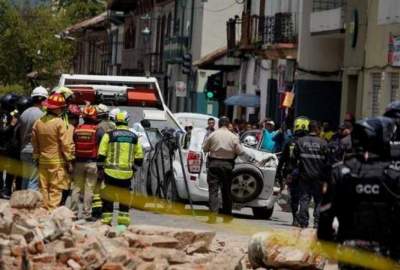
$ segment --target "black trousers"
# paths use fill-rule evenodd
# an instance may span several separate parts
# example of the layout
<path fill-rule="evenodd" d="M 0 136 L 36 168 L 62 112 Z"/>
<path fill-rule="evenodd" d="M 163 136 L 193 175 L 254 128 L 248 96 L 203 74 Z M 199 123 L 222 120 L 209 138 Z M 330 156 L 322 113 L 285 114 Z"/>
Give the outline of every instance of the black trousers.
<path fill-rule="evenodd" d="M 106 189 L 101 192 L 110 192 L 106 190 L 109 185 L 110 186 L 121 188 L 122 190 L 126 190 L 129 191 L 131 186 L 131 179 L 125 179 L 123 180 L 114 178 L 104 173 Z M 126 203 L 124 199 L 116 195 L 118 194 L 113 194 L 115 201 L 119 201 L 120 205 L 119 206 L 119 210 L 121 211 L 128 212 L 129 210 L 129 206 L 127 202 Z M 113 205 L 114 201 L 111 201 L 103 199 L 103 212 L 112 212 L 113 210 Z"/>
<path fill-rule="evenodd" d="M 298 222 L 301 227 L 308 227 L 309 223 L 309 207 L 312 198 L 314 202 L 314 210 L 313 214 L 314 218 L 314 227 L 316 227 L 319 221 L 320 207 L 322 196 L 322 184 L 319 180 L 304 179 L 300 179 L 299 184 L 299 199 L 300 207 L 298 215 Z"/>
<path fill-rule="evenodd" d="M 6 176 L 3 183 L 3 181 L 0 182 L 0 188 L 3 192 L 3 194 L 10 197 L 13 191 L 13 184 L 15 179 L 15 190 L 21 190 L 22 188 L 22 178 L 23 177 L 14 175 L 8 171 L 6 172 Z M 10 158 L 15 162 L 11 162 L 6 164 L 5 165 L 6 168 L 10 168 L 10 170 L 18 171 L 21 172 L 22 170 L 21 161 L 17 158 Z M 1 180 L 3 180 L 3 174 L 1 174 Z M 16 168 L 12 168 L 12 166 L 19 166 Z"/>
<path fill-rule="evenodd" d="M 232 214 L 232 203 L 231 189 L 233 174 L 233 169 L 234 163 L 230 161 L 217 160 L 209 159 L 208 169 L 207 180 L 209 188 L 209 203 L 210 211 L 217 213 L 219 209 L 219 200 L 218 196 L 219 194 L 219 188 L 221 188 L 222 198 L 222 214 L 228 215 Z"/>
<path fill-rule="evenodd" d="M 294 177 L 290 183 L 288 183 L 288 188 L 290 196 L 290 205 L 293 217 L 293 222 L 297 221 L 297 215 L 299 208 L 300 190 L 299 183 L 299 179 Z"/>

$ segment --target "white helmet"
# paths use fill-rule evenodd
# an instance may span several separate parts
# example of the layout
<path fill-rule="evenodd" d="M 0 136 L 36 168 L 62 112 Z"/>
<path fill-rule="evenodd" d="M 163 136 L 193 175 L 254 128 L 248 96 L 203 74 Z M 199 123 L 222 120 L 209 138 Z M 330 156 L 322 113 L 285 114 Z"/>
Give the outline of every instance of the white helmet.
<path fill-rule="evenodd" d="M 48 92 L 44 87 L 40 86 L 38 87 L 37 87 L 32 91 L 31 95 L 32 99 L 34 97 L 39 97 L 48 98 Z"/>
<path fill-rule="evenodd" d="M 257 141 L 255 137 L 253 136 L 248 136 L 244 139 L 243 143 L 248 146 L 255 146 L 257 145 Z"/>
<path fill-rule="evenodd" d="M 98 115 L 104 115 L 109 113 L 109 109 L 108 106 L 107 106 L 103 104 L 100 104 L 96 106 L 96 108 Z"/>
<path fill-rule="evenodd" d="M 115 108 L 111 110 L 109 114 L 109 118 L 113 121 L 115 121 L 115 118 L 118 113 L 122 111 L 118 108 Z"/>

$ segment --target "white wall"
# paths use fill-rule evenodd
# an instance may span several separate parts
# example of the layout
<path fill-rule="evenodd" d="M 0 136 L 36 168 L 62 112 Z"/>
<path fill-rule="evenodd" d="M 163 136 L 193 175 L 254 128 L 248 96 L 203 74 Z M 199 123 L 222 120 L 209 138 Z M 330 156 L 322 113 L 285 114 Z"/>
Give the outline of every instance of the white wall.
<path fill-rule="evenodd" d="M 266 109 L 268 97 L 268 91 L 267 93 L 268 87 L 268 80 L 272 78 L 272 69 L 271 71 L 272 61 L 270 60 L 262 60 L 262 62 L 260 63 L 262 67 L 260 71 L 261 71 L 259 84 L 260 94 L 260 120 L 263 120 L 266 116 Z"/>
<path fill-rule="evenodd" d="M 299 25 L 298 55 L 297 59 L 299 67 L 307 70 L 324 71 L 335 71 L 340 70 L 343 62 L 344 44 L 344 38 L 329 38 L 329 36 L 311 36 L 310 29 L 310 17 L 312 10 L 312 0 L 300 0 L 301 2 L 300 10 Z M 297 79 L 307 79 L 309 78 L 304 78 L 300 75 Z M 304 76 L 308 76 L 305 73 Z"/>
<path fill-rule="evenodd" d="M 203 3 L 204 7 L 200 9 L 202 0 L 197 0 L 195 8 L 199 8 L 203 13 L 203 18 L 201 26 L 195 25 L 195 30 L 200 26 L 202 30 L 201 34 L 202 38 L 201 41 L 200 58 L 209 53 L 219 48 L 221 48 L 227 45 L 226 30 L 226 23 L 228 19 L 233 17 L 236 15 L 241 15 L 243 9 L 243 5 L 235 3 L 234 0 L 208 0 L 208 2 Z M 199 32 L 194 31 L 194 35 L 198 34 Z"/>
<path fill-rule="evenodd" d="M 378 25 L 386 24 L 399 23 L 400 23 L 400 1 L 398 0 L 377 0 L 379 1 L 378 8 L 378 17 L 377 21 Z"/>

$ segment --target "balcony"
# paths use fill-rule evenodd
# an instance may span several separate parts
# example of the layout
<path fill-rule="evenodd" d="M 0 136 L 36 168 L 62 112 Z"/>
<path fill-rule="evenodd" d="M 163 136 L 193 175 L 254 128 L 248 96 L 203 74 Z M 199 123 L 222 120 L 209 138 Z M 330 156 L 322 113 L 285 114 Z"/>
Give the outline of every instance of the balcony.
<path fill-rule="evenodd" d="M 257 50 L 259 51 L 283 48 L 295 48 L 297 44 L 298 31 L 297 30 L 297 16 L 293 13 L 278 13 L 273 16 L 265 16 L 251 15 L 244 13 L 241 18 L 238 16 L 229 20 L 227 23 L 228 54 L 232 55 L 238 50 L 243 52 Z"/>
<path fill-rule="evenodd" d="M 313 11 L 310 18 L 310 31 L 312 35 L 326 35 L 339 34 L 344 33 L 345 27 L 345 0 L 313 0 Z"/>

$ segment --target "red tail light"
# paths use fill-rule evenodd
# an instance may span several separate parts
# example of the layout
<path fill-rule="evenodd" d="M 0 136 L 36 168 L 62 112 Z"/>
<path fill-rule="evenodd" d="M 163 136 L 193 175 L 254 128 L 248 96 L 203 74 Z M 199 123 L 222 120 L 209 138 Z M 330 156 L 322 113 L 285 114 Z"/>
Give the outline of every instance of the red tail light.
<path fill-rule="evenodd" d="M 190 151 L 188 152 L 187 161 L 187 165 L 189 173 L 198 174 L 201 172 L 202 162 L 202 154 L 199 152 Z"/>

